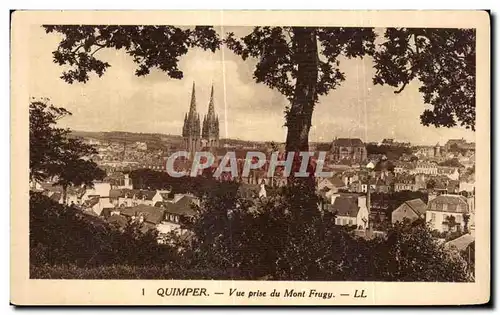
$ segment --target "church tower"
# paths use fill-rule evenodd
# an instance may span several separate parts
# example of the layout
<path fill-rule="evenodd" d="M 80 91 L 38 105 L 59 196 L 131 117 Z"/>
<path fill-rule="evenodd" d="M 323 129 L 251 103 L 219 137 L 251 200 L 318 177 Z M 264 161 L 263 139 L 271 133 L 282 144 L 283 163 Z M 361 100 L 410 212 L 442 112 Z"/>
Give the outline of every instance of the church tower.
<path fill-rule="evenodd" d="M 203 119 L 202 130 L 202 140 L 205 147 L 212 148 L 219 146 L 219 120 L 215 113 L 214 104 L 214 89 L 212 84 L 212 86 L 207 116 L 206 114 Z"/>
<path fill-rule="evenodd" d="M 185 115 L 182 135 L 184 139 L 184 144 L 186 151 L 190 152 L 190 157 L 193 158 L 195 152 L 199 150 L 201 146 L 200 131 L 200 117 L 196 110 L 195 82 L 193 82 L 192 92 L 189 113 Z"/>

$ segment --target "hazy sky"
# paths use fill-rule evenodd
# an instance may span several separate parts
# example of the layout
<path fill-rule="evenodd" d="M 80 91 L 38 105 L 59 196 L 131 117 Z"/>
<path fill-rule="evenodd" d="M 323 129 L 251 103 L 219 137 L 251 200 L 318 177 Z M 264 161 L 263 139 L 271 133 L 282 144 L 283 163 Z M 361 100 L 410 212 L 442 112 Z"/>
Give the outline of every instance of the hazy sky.
<path fill-rule="evenodd" d="M 111 66 L 100 79 L 94 74 L 86 84 L 80 83 L 68 84 L 59 78 L 63 68 L 52 62 L 52 54 L 61 38 L 55 34 L 46 34 L 41 27 L 33 27 L 30 43 L 31 62 L 30 93 L 32 97 L 49 97 L 55 105 L 65 107 L 74 115 L 63 119 L 61 125 L 77 130 L 92 131 L 121 131 L 174 134 L 181 135 L 184 115 L 189 109 L 192 82 L 196 82 L 197 109 L 201 116 L 207 112 L 211 83 L 215 89 L 215 109 L 220 119 L 221 137 L 251 140 L 263 140 L 285 141 L 286 132 L 283 112 L 287 101 L 277 92 L 262 84 L 256 84 L 252 77 L 256 61 L 243 61 L 226 48 L 213 54 L 199 49 L 193 49 L 180 59 L 179 68 L 185 73 L 182 80 L 171 79 L 161 72 L 154 70 L 149 76 L 139 78 L 134 75 L 136 65 L 124 51 L 102 50 L 95 54 L 98 58 L 109 62 Z M 421 95 L 418 91 L 418 82 L 413 82 L 400 94 L 394 94 L 391 87 L 373 86 L 372 79 L 374 72 L 371 58 L 358 59 L 341 59 L 341 70 L 345 73 L 346 79 L 339 88 L 320 98 L 313 115 L 313 126 L 310 133 L 310 141 L 330 141 L 336 137 L 356 137 L 366 141 L 381 141 L 384 137 L 420 144 L 444 143 L 450 138 L 464 138 L 473 142 L 476 134 L 463 128 L 445 128 L 425 127 L 421 125 L 419 116 L 425 108 Z M 239 35 L 247 35 L 250 31 L 249 27 L 225 28 L 224 33 L 230 30 Z"/>

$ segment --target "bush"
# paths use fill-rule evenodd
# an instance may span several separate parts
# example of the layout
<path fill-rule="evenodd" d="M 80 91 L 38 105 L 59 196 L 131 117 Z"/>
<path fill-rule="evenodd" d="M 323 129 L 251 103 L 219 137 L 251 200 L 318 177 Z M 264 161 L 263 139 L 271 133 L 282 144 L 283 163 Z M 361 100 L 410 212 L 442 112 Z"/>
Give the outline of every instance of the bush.
<path fill-rule="evenodd" d="M 30 265 L 30 278 L 33 279 L 178 279 L 187 280 L 191 279 L 204 280 L 235 279 L 240 279 L 237 275 L 223 270 L 195 269 L 191 269 L 171 268 L 167 266 L 154 266 L 112 265 L 108 266 L 90 267 L 81 267 L 74 265 L 59 265 L 55 266 L 47 265 Z"/>
<path fill-rule="evenodd" d="M 174 263 L 177 257 L 176 251 L 171 246 L 158 244 L 156 231 L 144 233 L 140 231 L 141 225 L 128 225 L 123 232 L 108 223 L 101 218 L 90 215 L 70 206 L 64 206 L 39 193 L 31 193 L 30 198 L 30 261 L 31 265 L 56 264 L 74 264 L 78 266 L 90 266 L 119 264 L 142 265 L 163 265 L 167 263 Z"/>

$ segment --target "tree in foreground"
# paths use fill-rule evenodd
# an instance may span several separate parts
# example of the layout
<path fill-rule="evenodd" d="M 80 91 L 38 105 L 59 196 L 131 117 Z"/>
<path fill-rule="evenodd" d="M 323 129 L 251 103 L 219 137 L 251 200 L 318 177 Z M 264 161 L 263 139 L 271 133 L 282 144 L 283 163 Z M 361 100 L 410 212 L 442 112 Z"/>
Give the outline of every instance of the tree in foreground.
<path fill-rule="evenodd" d="M 335 214 L 321 211 L 311 206 L 314 201 L 297 199 L 303 197 L 288 186 L 258 202 L 248 202 L 233 191 L 230 195 L 214 193 L 203 200 L 194 221 L 188 224 L 194 233 L 194 241 L 189 249 L 192 253 L 186 263 L 194 268 L 229 270 L 235 276 L 256 280 L 261 279 L 319 281 L 445 281 L 458 282 L 471 281 L 466 263 L 459 253 L 451 251 L 437 242 L 424 222 L 404 222 L 389 228 L 386 238 L 364 239 L 348 227 L 335 225 Z"/>
<path fill-rule="evenodd" d="M 425 224 L 405 222 L 395 224 L 388 232 L 387 240 L 376 240 L 373 249 L 373 262 L 374 278 L 380 281 L 415 281 L 438 282 L 461 282 L 472 281 L 467 270 L 467 265 L 465 261 L 459 253 L 445 247 L 444 244 L 438 242 L 431 234 L 431 230 Z"/>
<path fill-rule="evenodd" d="M 476 114 L 475 110 L 476 68 L 476 34 L 474 29 L 400 28 L 387 28 L 384 37 L 385 41 L 381 45 L 381 49 L 377 50 L 374 56 L 376 74 L 373 80 L 375 84 L 387 85 L 398 88 L 394 93 L 400 93 L 412 80 L 418 80 L 421 84 L 419 91 L 423 94 L 424 102 L 433 108 L 426 109 L 420 117 L 422 124 L 426 126 L 433 125 L 437 127 L 453 127 L 459 125 L 469 129 L 475 130 L 475 122 Z"/>
<path fill-rule="evenodd" d="M 284 95 L 291 103 L 285 110 L 287 132 L 286 147 L 287 152 L 307 151 L 309 131 L 312 124 L 312 114 L 319 97 L 338 87 L 346 78 L 340 68 L 341 57 L 353 58 L 373 55 L 376 72 L 374 83 L 397 87 L 398 94 L 413 80 L 420 80 L 424 102 L 432 106 L 432 110 L 425 110 L 421 117 L 422 124 L 449 127 L 459 124 L 475 130 L 475 31 L 470 29 L 424 29 L 390 28 L 385 30 L 383 43 L 376 50 L 375 43 L 376 32 L 370 28 L 300 27 L 255 27 L 250 34 L 238 39 L 231 33 L 227 34 L 226 45 L 245 60 L 249 58 L 258 59 L 253 78 L 259 83 L 263 83 Z M 110 64 L 98 59 L 96 53 L 104 48 L 123 49 L 137 64 L 136 76 L 147 75 L 152 68 L 157 68 L 172 78 L 181 79 L 184 75 L 178 67 L 179 58 L 187 53 L 190 48 L 197 47 L 215 52 L 223 42 L 213 27 L 205 26 L 186 28 L 164 25 L 139 26 L 93 25 L 44 25 L 45 31 L 61 33 L 63 38 L 53 53 L 55 63 L 71 66 L 60 77 L 68 83 L 88 81 L 91 71 L 101 77 Z"/>
<path fill-rule="evenodd" d="M 30 146 L 30 181 L 41 181 L 49 179 L 56 179 L 56 184 L 63 186 L 63 200 L 66 201 L 67 187 L 84 185 L 91 186 L 94 179 L 101 179 L 105 176 L 105 172 L 98 167 L 97 164 L 90 160 L 90 156 L 97 153 L 94 147 L 86 144 L 81 140 L 70 137 L 70 130 L 56 127 L 57 121 L 62 118 L 72 114 L 64 108 L 53 106 L 48 99 L 32 100 L 29 109 L 29 122 L 30 132 L 29 136 Z"/>

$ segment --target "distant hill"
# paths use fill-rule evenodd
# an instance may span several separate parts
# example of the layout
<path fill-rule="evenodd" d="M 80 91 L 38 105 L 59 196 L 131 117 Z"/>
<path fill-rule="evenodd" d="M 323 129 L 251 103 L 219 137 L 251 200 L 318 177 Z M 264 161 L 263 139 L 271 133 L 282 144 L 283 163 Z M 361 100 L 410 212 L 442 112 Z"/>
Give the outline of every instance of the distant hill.
<path fill-rule="evenodd" d="M 180 147 L 183 143 L 183 138 L 179 135 L 171 135 L 155 133 L 138 133 L 118 131 L 106 132 L 73 131 L 72 131 L 70 136 L 87 139 L 95 139 L 100 141 L 117 142 L 128 144 L 139 142 L 143 142 L 147 143 L 148 147 L 152 149 L 160 148 L 164 149 L 168 147 Z M 262 145 L 264 142 L 242 140 L 238 139 L 220 139 L 220 145 L 245 146 Z"/>

